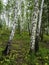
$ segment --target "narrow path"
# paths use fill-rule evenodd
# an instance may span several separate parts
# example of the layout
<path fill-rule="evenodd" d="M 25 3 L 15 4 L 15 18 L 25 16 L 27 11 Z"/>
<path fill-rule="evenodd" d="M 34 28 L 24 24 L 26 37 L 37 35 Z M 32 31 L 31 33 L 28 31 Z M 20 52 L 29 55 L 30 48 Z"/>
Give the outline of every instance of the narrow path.
<path fill-rule="evenodd" d="M 17 40 L 15 44 L 13 41 L 13 45 L 17 45 L 17 49 L 16 46 L 15 46 L 11 48 L 17 51 L 16 55 L 17 53 L 17 58 L 16 59 L 17 65 L 24 65 L 22 64 L 26 62 L 25 58 L 27 53 L 28 53 L 29 49 L 29 44 L 25 43 L 25 41 L 19 40 L 18 42 Z"/>

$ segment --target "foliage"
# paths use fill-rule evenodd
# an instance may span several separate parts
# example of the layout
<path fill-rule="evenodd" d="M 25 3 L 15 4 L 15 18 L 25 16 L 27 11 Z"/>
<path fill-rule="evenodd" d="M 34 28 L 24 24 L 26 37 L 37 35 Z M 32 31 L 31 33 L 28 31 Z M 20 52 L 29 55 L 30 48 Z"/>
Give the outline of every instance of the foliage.
<path fill-rule="evenodd" d="M 2 13 L 3 9 L 3 4 L 2 0 L 0 0 L 0 15 Z"/>
<path fill-rule="evenodd" d="M 49 65 L 49 35 L 46 35 L 45 32 L 49 31 L 47 30 L 45 30 L 48 26 L 48 29 L 49 29 L 49 1 L 47 1 L 45 0 L 43 14 L 42 18 L 42 22 L 41 27 L 43 32 L 44 30 L 43 34 L 43 41 L 41 42 L 40 40 L 39 45 L 39 50 L 36 54 L 36 55 L 33 53 L 29 54 L 30 46 L 30 38 L 28 28 L 28 24 L 29 22 L 29 26 L 30 30 L 32 26 L 31 27 L 32 21 L 33 12 L 34 4 L 34 0 L 22 0 L 24 1 L 20 0 L 22 1 L 18 0 L 10 0 L 12 1 L 8 0 L 7 0 L 8 2 L 7 1 L 6 5 L 1 1 L 3 0 L 0 0 L 0 65 L 45 65 L 43 64 L 48 65 Z M 17 26 L 16 25 L 16 29 L 14 37 L 12 41 L 11 47 L 10 54 L 6 56 L 4 54 L 3 56 L 3 51 L 5 48 L 7 44 L 7 42 L 9 39 L 9 38 L 11 31 L 11 26 L 13 23 L 15 19 L 15 15 L 16 16 L 14 13 L 15 13 L 14 9 L 16 5 L 17 7 L 15 8 L 19 10 L 18 11 L 17 15 L 18 13 L 17 17 L 18 17 L 19 21 L 15 21 Z M 7 26 L 7 20 L 10 24 L 10 27 Z M 40 10 L 41 0 L 39 2 L 39 8 Z M 18 7 L 17 5 L 18 3 L 19 5 Z M 8 20 L 9 17 L 9 22 Z M 20 31 L 20 35 L 19 33 Z M 17 20 L 17 18 L 16 19 Z"/>
<path fill-rule="evenodd" d="M 4 50 L 5 47 L 4 47 L 4 45 L 7 45 L 5 44 L 6 43 L 5 40 L 7 41 L 7 37 L 9 37 L 10 31 L 5 30 L 5 31 L 2 30 L 2 32 L 1 32 L 2 34 L 5 33 L 6 35 L 3 35 L 2 38 L 0 38 L 0 63 L 1 65 L 12 65 L 13 64 L 13 65 L 17 65 L 20 62 L 18 61 L 18 63 L 17 62 L 16 60 L 17 60 L 20 53 L 20 58 L 22 53 L 22 59 L 24 60 L 22 61 L 22 65 L 29 65 L 32 64 L 32 65 L 39 65 L 41 63 L 41 65 L 42 65 L 42 60 L 45 65 L 46 63 L 49 64 L 49 49 L 46 49 L 46 47 L 43 47 L 44 46 L 44 42 L 40 42 L 39 45 L 40 48 L 39 48 L 39 52 L 36 54 L 36 56 L 32 52 L 31 55 L 29 53 L 30 44 L 29 43 L 30 43 L 30 36 L 29 36 L 29 33 L 25 31 L 22 32 L 20 35 L 17 33 L 17 31 L 16 31 L 13 41 L 12 41 L 12 47 L 11 48 L 10 54 L 6 56 L 2 55 L 2 51 Z M 19 47 L 21 52 L 18 52 L 19 51 Z M 3 37 L 5 37 L 4 40 L 3 40 Z M 48 38 L 45 34 L 46 38 Z M 42 46 L 41 44 L 43 44 Z M 22 49 L 20 47 L 22 47 Z M 1 43 L 1 42 L 3 42 Z M 7 33 L 6 33 L 7 32 Z M 45 37 L 44 37 L 45 38 Z M 2 40 L 3 40 L 3 41 Z M 5 42 L 5 43 L 4 42 Z"/>

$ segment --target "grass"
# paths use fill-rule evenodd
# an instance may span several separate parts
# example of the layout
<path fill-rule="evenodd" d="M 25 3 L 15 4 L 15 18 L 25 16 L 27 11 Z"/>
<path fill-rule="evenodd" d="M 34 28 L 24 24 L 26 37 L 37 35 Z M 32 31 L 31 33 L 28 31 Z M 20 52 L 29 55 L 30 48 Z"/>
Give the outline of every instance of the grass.
<path fill-rule="evenodd" d="M 6 29 L 5 31 L 3 30 L 1 31 L 0 29 L 1 33 L 0 34 L 4 34 L 1 36 L 0 37 L 0 65 L 21 65 L 19 64 L 24 65 L 32 65 L 30 64 L 35 65 L 40 65 L 38 64 L 42 65 L 42 61 L 45 65 L 48 64 L 49 65 L 49 47 L 48 49 L 46 45 L 48 45 L 43 42 L 40 42 L 39 45 L 39 53 L 38 51 L 37 56 L 35 56 L 32 52 L 32 55 L 29 54 L 30 44 L 30 37 L 28 32 L 21 32 L 21 34 L 15 33 L 15 35 L 12 41 L 11 51 L 9 52 L 11 52 L 9 56 L 8 54 L 6 57 L 2 55 L 2 51 L 4 50 L 6 43 L 8 40 L 10 33 L 9 29 L 8 32 Z M 49 36 L 48 36 L 44 34 L 44 41 L 47 40 L 45 41 L 49 41 Z M 2 59 L 1 60 L 1 58 L 2 58 Z"/>
<path fill-rule="evenodd" d="M 49 36 L 44 34 L 43 37 L 44 35 L 44 40 L 47 41 L 49 41 Z"/>

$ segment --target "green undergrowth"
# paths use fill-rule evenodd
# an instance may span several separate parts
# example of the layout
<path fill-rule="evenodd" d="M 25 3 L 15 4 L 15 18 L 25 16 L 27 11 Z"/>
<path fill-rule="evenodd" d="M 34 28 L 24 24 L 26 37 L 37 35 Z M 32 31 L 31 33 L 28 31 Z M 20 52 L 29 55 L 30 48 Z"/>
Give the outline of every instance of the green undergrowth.
<path fill-rule="evenodd" d="M 12 45 L 11 45 L 11 51 L 10 51 L 10 54 L 6 56 L 3 55 L 2 52 L 5 48 L 6 47 L 6 43 L 7 43 L 8 39 L 9 38 L 10 32 L 9 30 L 5 30 L 5 31 L 2 30 L 2 31 L 0 29 L 1 33 L 0 33 L 0 65 L 49 65 L 49 48 L 46 47 L 49 47 L 49 46 L 46 46 L 47 45 L 47 43 L 41 42 L 39 43 L 39 50 L 36 55 L 34 54 L 33 53 L 29 54 L 29 49 L 30 49 L 30 37 L 28 32 L 21 32 L 21 34 L 15 33 L 15 35 L 12 41 Z M 49 41 L 49 36 L 46 35 L 44 35 L 44 41 L 46 40 L 46 41 Z M 21 63 L 20 63 L 20 59 L 23 59 L 21 62 Z M 19 58 L 19 55 L 20 55 L 20 58 Z M 22 58 L 21 58 L 21 55 L 22 55 Z M 42 64 L 42 63 L 44 63 Z M 21 52 L 20 52 L 21 51 Z M 20 64 L 19 64 L 20 63 Z"/>
<path fill-rule="evenodd" d="M 45 41 L 49 41 L 49 35 L 45 35 L 45 33 L 43 36 Z"/>

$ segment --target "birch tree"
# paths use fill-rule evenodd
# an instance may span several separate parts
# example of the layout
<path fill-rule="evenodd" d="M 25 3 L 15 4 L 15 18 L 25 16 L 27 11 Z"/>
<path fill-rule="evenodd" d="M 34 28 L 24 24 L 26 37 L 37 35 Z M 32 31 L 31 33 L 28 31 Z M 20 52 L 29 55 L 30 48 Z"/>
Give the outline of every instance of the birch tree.
<path fill-rule="evenodd" d="M 11 45 L 11 42 L 14 36 L 16 26 L 17 16 L 18 18 L 17 14 L 18 10 L 17 12 L 17 4 L 18 4 L 15 0 L 15 5 L 13 11 L 14 9 L 14 20 L 12 29 L 9 39 L 7 43 L 7 45 L 4 51 L 2 52 L 6 55 L 9 54 Z"/>
<path fill-rule="evenodd" d="M 40 29 L 42 20 L 42 16 L 43 8 L 44 0 L 42 0 L 41 7 L 39 13 L 39 19 L 38 30 L 40 34 Z"/>
<path fill-rule="evenodd" d="M 6 14 L 8 26 L 9 28 L 10 18 L 10 9 L 11 7 L 10 0 L 7 0 L 6 9 Z"/>
<path fill-rule="evenodd" d="M 39 5 L 39 1 L 37 0 L 33 1 L 35 2 L 34 5 L 33 17 L 32 24 L 32 29 L 31 40 L 30 45 L 31 43 L 30 52 L 35 51 L 35 42 L 36 32 L 37 22 L 38 18 L 39 8 L 38 9 Z"/>
<path fill-rule="evenodd" d="M 42 0 L 41 5 L 41 7 L 39 11 L 39 21 L 37 27 L 36 34 L 35 45 L 35 54 L 39 49 L 39 37 L 41 28 L 40 30 L 41 27 L 42 17 L 43 8 L 44 0 Z"/>

